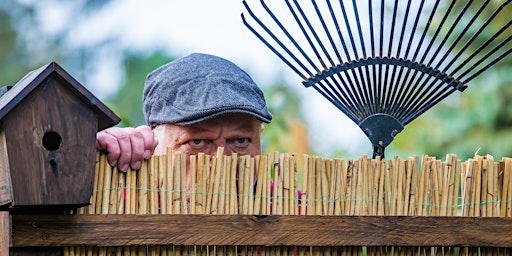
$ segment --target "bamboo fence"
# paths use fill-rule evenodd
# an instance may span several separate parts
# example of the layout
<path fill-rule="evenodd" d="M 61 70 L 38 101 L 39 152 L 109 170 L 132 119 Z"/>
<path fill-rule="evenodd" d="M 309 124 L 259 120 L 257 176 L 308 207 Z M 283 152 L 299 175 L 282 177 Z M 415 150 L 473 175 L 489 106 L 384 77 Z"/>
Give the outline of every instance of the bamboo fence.
<path fill-rule="evenodd" d="M 448 154 L 445 161 L 426 156 L 403 159 L 372 159 L 365 156 L 355 160 L 327 159 L 316 156 L 304 155 L 302 163 L 298 163 L 295 155 L 288 153 L 276 153 L 254 156 L 223 155 L 222 148 L 215 157 L 200 154 L 187 157 L 182 153 L 169 151 L 166 155 L 154 156 L 143 163 L 140 169 L 121 172 L 107 164 L 106 155 L 98 153 L 95 178 L 95 190 L 89 206 L 78 209 L 77 214 L 232 214 L 259 215 L 340 215 L 373 216 L 479 216 L 512 217 L 512 158 L 504 158 L 496 162 L 492 156 L 476 156 L 463 162 L 453 154 Z M 377 247 L 361 246 L 357 247 L 215 246 L 193 245 L 162 245 L 157 246 L 95 247 L 69 247 L 64 250 L 66 256 L 85 255 L 510 255 L 510 248 L 418 247 Z"/>

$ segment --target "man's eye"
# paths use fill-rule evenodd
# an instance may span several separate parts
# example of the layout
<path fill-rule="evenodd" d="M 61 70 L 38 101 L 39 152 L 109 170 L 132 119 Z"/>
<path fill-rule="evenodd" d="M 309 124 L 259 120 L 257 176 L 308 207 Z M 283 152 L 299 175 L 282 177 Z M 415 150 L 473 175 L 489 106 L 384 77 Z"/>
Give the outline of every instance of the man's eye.
<path fill-rule="evenodd" d="M 236 142 L 240 144 L 244 144 L 247 140 L 247 138 L 239 138 L 235 140 L 237 141 Z"/>
<path fill-rule="evenodd" d="M 203 140 L 199 139 L 192 139 L 191 142 L 193 145 L 201 145 L 203 142 Z"/>

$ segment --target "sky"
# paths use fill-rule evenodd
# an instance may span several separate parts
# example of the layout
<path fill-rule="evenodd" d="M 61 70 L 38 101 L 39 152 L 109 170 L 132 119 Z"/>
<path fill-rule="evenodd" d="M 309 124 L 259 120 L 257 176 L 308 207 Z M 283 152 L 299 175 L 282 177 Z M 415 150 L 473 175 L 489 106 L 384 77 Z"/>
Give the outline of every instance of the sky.
<path fill-rule="evenodd" d="M 371 145 L 359 127 L 313 89 L 304 87 L 301 83 L 302 79 L 287 66 L 258 39 L 242 22 L 241 13 L 248 16 L 242 1 L 226 0 L 211 1 L 201 0 L 178 1 L 174 0 L 118 0 L 111 3 L 86 21 L 78 24 L 71 37 L 70 43 L 83 46 L 94 45 L 106 38 L 116 38 L 120 43 L 135 49 L 166 49 L 174 56 L 180 57 L 195 52 L 209 53 L 229 59 L 248 72 L 261 87 L 277 80 L 285 81 L 297 90 L 301 98 L 301 106 L 310 130 L 310 142 L 318 153 L 330 150 L 343 150 L 348 152 L 350 158 L 372 153 Z M 117 73 L 114 61 L 109 66 L 108 61 L 115 59 L 105 51 L 103 68 L 96 73 L 97 84 L 119 84 L 119 76 L 112 75 Z M 66 21 L 66 17 L 61 14 L 66 5 L 61 5 L 57 8 L 52 7 L 46 13 L 50 13 L 45 19 L 49 25 L 48 29 L 58 30 Z M 116 90 L 114 85 L 100 88 L 91 88 L 92 92 L 101 97 Z M 258 1 L 248 0 L 250 8 L 261 8 Z M 274 113 L 274 118 L 279 118 L 279 113 Z M 56 17 L 53 21 L 48 17 Z"/>

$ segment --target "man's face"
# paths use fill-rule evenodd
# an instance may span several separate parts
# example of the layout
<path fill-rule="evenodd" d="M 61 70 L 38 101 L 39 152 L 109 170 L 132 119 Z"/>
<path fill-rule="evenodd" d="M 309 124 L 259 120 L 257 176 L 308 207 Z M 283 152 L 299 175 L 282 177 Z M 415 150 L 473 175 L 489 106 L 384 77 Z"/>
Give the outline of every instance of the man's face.
<path fill-rule="evenodd" d="M 205 153 L 213 156 L 216 155 L 218 147 L 223 147 L 225 156 L 234 153 L 238 153 L 238 155 L 257 155 L 261 154 L 261 138 L 262 126 L 261 121 L 249 115 L 241 114 L 230 114 L 221 116 L 196 124 L 183 126 L 172 124 L 165 124 L 159 125 L 154 128 L 154 132 L 157 137 L 159 142 L 155 152 L 156 156 L 166 154 L 168 146 L 175 151 L 180 151 L 189 155 L 195 155 L 199 153 Z"/>

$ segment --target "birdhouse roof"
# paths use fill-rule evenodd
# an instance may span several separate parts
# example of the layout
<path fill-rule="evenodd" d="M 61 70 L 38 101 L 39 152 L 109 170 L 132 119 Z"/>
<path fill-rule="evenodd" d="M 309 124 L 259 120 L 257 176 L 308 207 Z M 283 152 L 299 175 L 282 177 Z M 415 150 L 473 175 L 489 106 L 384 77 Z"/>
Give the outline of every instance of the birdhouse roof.
<path fill-rule="evenodd" d="M 51 62 L 35 70 L 28 73 L 0 98 L 0 120 L 4 118 L 13 108 L 23 101 L 26 96 L 40 85 L 47 78 L 55 73 L 67 82 L 64 84 L 69 87 L 67 88 L 76 95 L 77 99 L 79 99 L 90 107 L 92 111 L 96 112 L 98 117 L 98 131 L 112 126 L 120 122 L 120 118 L 107 107 L 90 92 L 59 65 L 55 62 Z"/>

